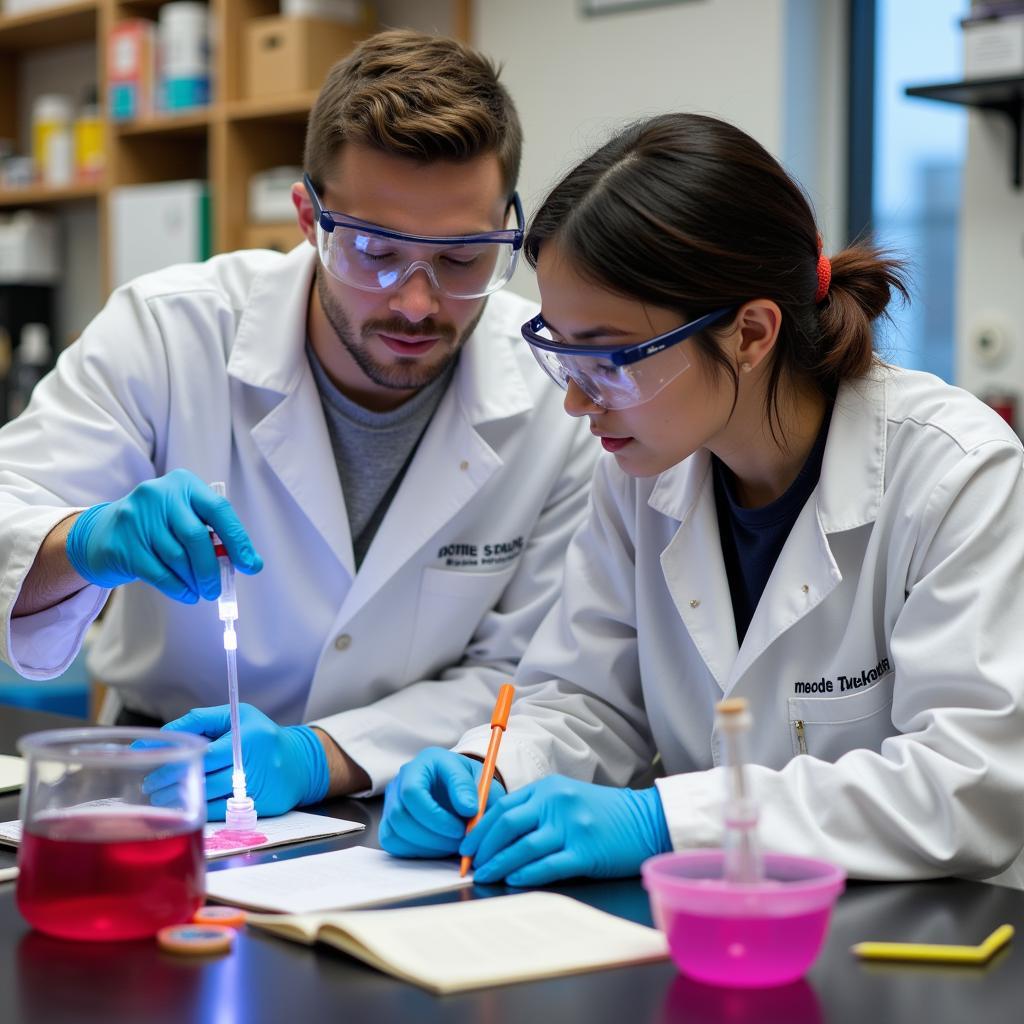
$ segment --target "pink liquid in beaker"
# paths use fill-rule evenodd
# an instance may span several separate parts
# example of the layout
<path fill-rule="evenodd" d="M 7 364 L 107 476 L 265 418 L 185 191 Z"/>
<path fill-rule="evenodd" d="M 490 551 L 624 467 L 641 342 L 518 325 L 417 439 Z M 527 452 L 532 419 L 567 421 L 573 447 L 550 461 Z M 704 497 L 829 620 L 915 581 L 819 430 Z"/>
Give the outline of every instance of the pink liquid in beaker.
<path fill-rule="evenodd" d="M 716 985 L 741 987 L 785 984 L 803 976 L 819 952 L 827 925 L 830 906 L 809 913 L 784 917 L 713 917 L 663 908 L 664 924 L 673 958 L 684 973 L 697 980 Z"/>
<path fill-rule="evenodd" d="M 41 931 L 63 938 L 109 941 L 148 937 L 165 925 L 189 921 L 203 900 L 205 867 L 201 829 L 190 828 L 179 817 L 150 808 L 132 813 L 104 807 L 92 813 L 77 812 L 40 816 L 25 830 L 19 852 L 19 875 L 16 894 L 19 909 L 28 922 Z"/>

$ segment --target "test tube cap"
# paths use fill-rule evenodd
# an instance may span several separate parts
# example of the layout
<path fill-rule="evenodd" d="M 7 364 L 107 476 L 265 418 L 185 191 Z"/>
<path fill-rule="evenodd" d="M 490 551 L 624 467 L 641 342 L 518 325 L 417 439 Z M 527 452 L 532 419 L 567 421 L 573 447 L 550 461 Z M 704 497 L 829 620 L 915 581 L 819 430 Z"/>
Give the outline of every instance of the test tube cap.
<path fill-rule="evenodd" d="M 234 929 L 222 925 L 206 924 L 183 924 L 164 927 L 157 932 L 157 941 L 161 949 L 171 953 L 182 955 L 210 955 L 229 951 L 233 943 L 235 935 Z"/>

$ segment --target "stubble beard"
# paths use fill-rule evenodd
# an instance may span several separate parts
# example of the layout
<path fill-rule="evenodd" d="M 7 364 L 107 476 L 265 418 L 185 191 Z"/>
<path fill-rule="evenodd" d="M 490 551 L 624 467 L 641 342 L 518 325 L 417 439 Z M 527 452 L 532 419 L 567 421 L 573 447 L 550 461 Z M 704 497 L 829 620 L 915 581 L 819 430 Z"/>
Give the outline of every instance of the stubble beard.
<path fill-rule="evenodd" d="M 361 327 L 359 340 L 346 312 L 331 291 L 323 266 L 317 266 L 316 283 L 319 302 L 326 318 L 343 346 L 366 377 L 380 387 L 397 390 L 418 390 L 428 385 L 445 373 L 477 326 L 486 306 L 486 299 L 458 337 L 454 326 L 429 319 L 413 324 L 400 317 L 383 320 L 368 320 Z M 374 357 L 366 344 L 374 334 L 392 332 L 407 337 L 420 335 L 440 339 L 435 349 L 441 349 L 441 358 L 397 358 L 396 362 L 382 363 Z"/>

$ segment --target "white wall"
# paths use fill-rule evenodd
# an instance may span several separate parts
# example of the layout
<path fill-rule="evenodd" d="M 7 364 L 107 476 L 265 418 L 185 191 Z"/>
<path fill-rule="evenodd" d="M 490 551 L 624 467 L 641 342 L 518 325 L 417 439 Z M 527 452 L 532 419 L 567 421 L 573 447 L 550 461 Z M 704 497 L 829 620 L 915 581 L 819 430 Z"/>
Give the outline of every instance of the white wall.
<path fill-rule="evenodd" d="M 592 17 L 583 14 L 579 0 L 476 0 L 473 13 L 474 44 L 503 65 L 502 79 L 514 98 L 524 124 L 525 143 L 520 192 L 528 217 L 559 176 L 627 121 L 673 110 L 707 113 L 728 120 L 753 135 L 801 179 L 817 209 L 826 240 L 840 241 L 845 89 L 843 0 L 691 0 Z M 521 267 L 512 287 L 521 293 L 537 296 L 531 272 Z"/>

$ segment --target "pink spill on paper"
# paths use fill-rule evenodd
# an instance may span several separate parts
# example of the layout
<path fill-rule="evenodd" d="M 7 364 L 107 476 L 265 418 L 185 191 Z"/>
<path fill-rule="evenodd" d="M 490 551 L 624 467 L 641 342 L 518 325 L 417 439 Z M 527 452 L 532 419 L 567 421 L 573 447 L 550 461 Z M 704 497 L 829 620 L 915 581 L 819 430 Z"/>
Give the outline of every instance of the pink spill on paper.
<path fill-rule="evenodd" d="M 211 836 L 207 837 L 204 841 L 204 846 L 207 851 L 220 851 L 242 847 L 250 847 L 265 844 L 268 840 L 267 836 L 259 832 L 224 828 L 218 830 Z"/>

